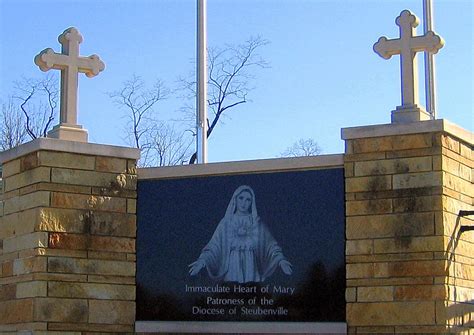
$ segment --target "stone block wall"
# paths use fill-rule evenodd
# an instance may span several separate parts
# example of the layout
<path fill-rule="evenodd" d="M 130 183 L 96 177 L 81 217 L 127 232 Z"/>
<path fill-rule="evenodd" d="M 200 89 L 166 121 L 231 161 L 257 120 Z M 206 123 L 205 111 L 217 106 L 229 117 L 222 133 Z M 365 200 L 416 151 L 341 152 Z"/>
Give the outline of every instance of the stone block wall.
<path fill-rule="evenodd" d="M 27 330 L 34 334 L 56 332 L 60 334 L 85 334 L 89 332 L 134 332 L 135 305 L 136 169 L 137 152 L 131 149 L 84 144 L 48 139 L 39 139 L 2 156 L 3 172 L 3 204 L 0 222 L 0 332 L 9 333 Z"/>
<path fill-rule="evenodd" d="M 349 128 L 343 131 L 343 137 L 346 141 L 345 169 L 346 179 L 346 220 L 347 320 L 349 333 L 443 333 L 450 332 L 471 334 L 474 324 L 474 232 L 460 233 L 460 225 L 474 225 L 472 217 L 459 218 L 459 210 L 472 210 L 474 205 L 472 135 L 442 120 L 402 125 Z"/>
<path fill-rule="evenodd" d="M 474 172 L 473 135 L 443 120 L 375 126 L 343 129 L 343 137 L 347 143 L 344 161 L 346 180 L 346 304 L 348 332 L 352 334 L 365 333 L 451 333 L 474 334 L 474 231 L 462 231 L 462 226 L 474 226 L 473 216 L 461 216 L 462 211 L 474 211 Z M 136 214 L 136 160 L 139 154 L 138 150 L 49 139 L 38 139 L 11 151 L 0 153 L 0 159 L 3 169 L 3 191 L 0 206 L 0 333 L 58 334 L 133 333 L 135 324 Z"/>
<path fill-rule="evenodd" d="M 440 319 L 446 320 L 449 329 L 467 334 L 474 334 L 474 231 L 462 231 L 460 227 L 474 227 L 474 215 L 459 216 L 461 210 L 474 210 L 474 156 L 472 139 L 470 144 L 448 134 L 441 137 L 442 149 L 443 191 L 443 217 L 438 219 L 443 223 L 448 273 L 448 278 L 444 281 L 447 285 L 447 300 L 437 310 Z"/>

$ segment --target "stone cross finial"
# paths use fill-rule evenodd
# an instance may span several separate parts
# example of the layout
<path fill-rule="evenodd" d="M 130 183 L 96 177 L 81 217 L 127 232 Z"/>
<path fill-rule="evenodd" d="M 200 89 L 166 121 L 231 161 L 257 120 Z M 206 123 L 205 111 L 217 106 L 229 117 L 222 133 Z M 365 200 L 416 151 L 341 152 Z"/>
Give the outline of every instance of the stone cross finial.
<path fill-rule="evenodd" d="M 392 122 L 403 122 L 418 121 L 428 119 L 429 115 L 418 107 L 418 78 L 416 52 L 424 51 L 426 52 L 437 53 L 439 49 L 443 47 L 444 43 L 443 39 L 431 31 L 421 36 L 415 36 L 417 27 L 419 23 L 419 19 L 408 10 L 403 10 L 396 20 L 396 24 L 399 26 L 400 34 L 400 38 L 390 40 L 385 37 L 380 37 L 373 47 L 374 51 L 384 59 L 388 59 L 395 55 L 400 54 L 401 73 L 402 105 L 396 108 L 398 111 L 406 113 L 416 113 L 412 115 L 408 114 L 404 115 L 400 118 L 396 115 L 392 114 Z"/>
<path fill-rule="evenodd" d="M 82 36 L 76 28 L 72 27 L 65 30 L 58 38 L 58 40 L 62 47 L 61 53 L 56 53 L 50 48 L 45 49 L 38 54 L 34 59 L 35 63 L 43 71 L 47 71 L 51 69 L 61 70 L 60 107 L 60 123 L 47 135 L 50 137 L 87 142 L 87 131 L 77 124 L 77 101 L 78 79 L 78 73 L 85 73 L 87 77 L 93 77 L 105 69 L 105 65 L 96 54 L 88 57 L 83 57 L 79 56 L 79 45 L 83 40 Z"/>

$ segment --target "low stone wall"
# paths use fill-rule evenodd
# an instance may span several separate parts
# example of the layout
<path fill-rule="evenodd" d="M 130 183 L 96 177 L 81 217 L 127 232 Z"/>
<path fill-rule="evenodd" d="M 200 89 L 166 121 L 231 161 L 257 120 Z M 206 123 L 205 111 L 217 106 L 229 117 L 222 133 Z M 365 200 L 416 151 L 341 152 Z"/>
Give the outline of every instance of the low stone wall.
<path fill-rule="evenodd" d="M 28 330 L 37 335 L 45 331 L 56 331 L 62 334 L 93 331 L 110 332 L 134 332 L 135 300 L 136 170 L 135 164 L 138 154 L 135 150 L 69 142 L 47 139 L 39 139 L 15 150 L 3 154 L 3 207 L 0 227 L 0 332 L 13 332 Z"/>
<path fill-rule="evenodd" d="M 474 232 L 460 233 L 460 225 L 474 225 L 468 217 L 460 218 L 459 211 L 473 209 L 474 188 L 472 187 L 474 162 L 472 135 L 442 120 L 436 120 L 417 124 L 364 127 L 344 130 L 343 137 L 346 141 L 345 169 L 346 179 L 346 204 L 347 320 L 350 333 L 387 333 L 422 332 L 427 333 L 468 332 L 474 325 Z"/>
<path fill-rule="evenodd" d="M 474 231 L 462 231 L 462 226 L 474 226 L 473 216 L 462 215 L 474 209 L 474 173 L 473 134 L 443 120 L 396 124 L 343 129 L 343 139 L 347 142 L 344 158 L 339 155 L 315 158 L 226 163 L 218 166 L 222 173 L 234 174 L 239 172 L 278 170 L 297 165 L 300 169 L 316 168 L 320 165 L 344 164 L 346 181 L 346 224 L 347 324 L 349 333 L 470 333 L 474 327 Z M 42 334 L 132 333 L 135 329 L 136 209 L 137 150 L 49 139 L 38 139 L 20 147 L 0 154 L 3 170 L 3 191 L 0 215 L 0 332 Z M 209 165 L 139 170 L 142 178 L 166 178 L 192 175 L 201 176 L 212 175 L 217 165 Z"/>

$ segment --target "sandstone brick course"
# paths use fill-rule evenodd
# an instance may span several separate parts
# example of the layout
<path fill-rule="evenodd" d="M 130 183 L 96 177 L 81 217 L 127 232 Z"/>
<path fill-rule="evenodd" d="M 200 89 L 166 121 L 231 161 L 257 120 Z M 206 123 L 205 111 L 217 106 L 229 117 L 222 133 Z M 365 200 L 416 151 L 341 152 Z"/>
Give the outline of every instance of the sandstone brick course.
<path fill-rule="evenodd" d="M 134 199 L 127 199 L 127 213 L 132 214 L 136 214 L 136 200 Z"/>
<path fill-rule="evenodd" d="M 5 178 L 9 177 L 13 175 L 17 174 L 21 172 L 20 165 L 20 159 L 17 159 L 6 162 L 3 164 L 2 165 L 2 177 Z"/>
<path fill-rule="evenodd" d="M 0 278 L 0 285 L 6 285 L 18 283 L 23 282 L 30 281 L 34 280 L 34 277 L 35 273 L 30 273 L 26 274 L 23 274 L 11 276 Z"/>
<path fill-rule="evenodd" d="M 124 159 L 107 157 L 99 156 L 96 160 L 96 169 L 97 171 L 106 172 L 127 173 L 127 160 Z"/>
<path fill-rule="evenodd" d="M 466 195 L 471 198 L 474 197 L 474 189 L 471 181 L 465 180 L 452 174 L 448 173 L 444 173 L 443 176 L 444 186 L 462 194 Z"/>
<path fill-rule="evenodd" d="M 445 246 L 444 239 L 442 236 L 430 236 L 422 237 L 404 236 L 400 236 L 396 238 L 384 239 L 380 239 L 374 240 L 374 249 L 373 249 L 376 254 L 393 253 L 416 253 L 430 251 L 443 251 Z"/>
<path fill-rule="evenodd" d="M 345 162 L 364 161 L 364 160 L 368 161 L 375 160 L 381 160 L 387 158 L 385 153 L 377 153 L 379 152 L 371 153 L 362 153 L 354 154 L 348 153 L 346 152 L 344 159 Z"/>
<path fill-rule="evenodd" d="M 18 299 L 34 297 L 45 297 L 47 294 L 47 283 L 44 281 L 32 281 L 30 282 L 22 282 L 17 284 L 16 291 L 16 298 Z"/>
<path fill-rule="evenodd" d="M 38 213 L 39 221 L 37 225 L 36 229 L 40 231 L 61 232 L 80 233 L 85 232 L 85 227 L 84 218 L 83 218 L 87 211 L 75 210 L 69 209 L 47 208 L 41 208 Z"/>
<path fill-rule="evenodd" d="M 16 335 L 18 331 L 22 335 L 27 332 L 31 332 L 31 334 L 37 334 L 37 332 L 44 334 L 45 334 L 47 327 L 47 323 L 45 322 L 24 322 L 26 323 L 10 324 L 4 325 L 0 325 L 0 332 L 2 332 L 2 335 L 5 334 L 14 334 Z M 27 329 L 30 331 L 25 331 L 25 329 Z"/>
<path fill-rule="evenodd" d="M 15 236 L 8 238 L 4 239 L 4 253 L 8 253 L 26 249 L 38 248 L 39 247 L 44 247 L 48 245 L 48 234 L 44 232 L 35 232 L 25 235 Z"/>
<path fill-rule="evenodd" d="M 50 192 L 44 191 L 40 191 L 38 192 L 30 193 L 23 196 L 11 198 L 4 201 L 4 216 L 12 213 L 21 211 L 37 207 L 46 207 L 50 205 Z"/>
<path fill-rule="evenodd" d="M 472 146 L 469 146 L 462 142 L 460 144 L 460 155 L 468 160 L 474 160 L 473 150 Z"/>
<path fill-rule="evenodd" d="M 384 153 L 387 159 L 396 159 L 403 158 L 418 157 L 431 156 L 438 155 L 441 153 L 442 149 L 439 147 L 427 147 L 429 148 L 415 149 L 408 149 L 392 151 L 388 151 Z M 433 159 L 435 158 L 434 156 Z"/>
<path fill-rule="evenodd" d="M 384 190 L 390 190 L 392 187 L 392 180 L 391 176 L 375 176 L 371 177 L 364 177 L 346 178 L 346 192 L 366 192 L 371 191 L 369 192 Z"/>
<path fill-rule="evenodd" d="M 415 135 L 393 136 L 366 138 L 354 140 L 352 144 L 353 148 L 353 153 L 357 154 L 360 153 L 365 153 L 389 151 L 411 149 L 428 148 L 432 146 L 432 138 L 431 134 L 413 134 Z"/>
<path fill-rule="evenodd" d="M 101 283 L 122 284 L 126 284 L 133 285 L 135 282 L 135 277 L 127 276 L 102 275 L 89 275 L 87 276 L 87 280 L 88 282 Z"/>
<path fill-rule="evenodd" d="M 392 278 L 388 277 L 386 278 L 356 278 L 352 279 L 348 278 L 347 283 L 348 287 L 372 286 L 402 285 L 429 285 L 433 284 L 433 277 L 404 277 Z"/>
<path fill-rule="evenodd" d="M 135 263 L 131 262 L 112 261 L 106 260 L 77 259 L 64 257 L 48 257 L 48 269 L 50 272 L 83 274 L 104 275 L 131 276 L 135 277 Z"/>
<path fill-rule="evenodd" d="M 0 287 L 0 303 L 4 301 L 10 300 L 14 300 L 16 296 L 16 284 L 9 284 L 1 286 Z"/>
<path fill-rule="evenodd" d="M 134 322 L 135 318 L 135 302 L 131 301 L 117 301 L 95 300 L 91 300 L 89 306 L 89 321 L 92 323 L 117 324 L 130 324 Z"/>
<path fill-rule="evenodd" d="M 374 247 L 373 240 L 356 240 L 352 241 L 347 241 L 346 246 L 346 255 L 372 254 L 373 253 Z"/>
<path fill-rule="evenodd" d="M 51 233 L 49 236 L 49 248 L 66 249 L 91 250 L 99 251 L 130 252 L 135 252 L 135 239 L 114 237 L 97 236 L 86 234 Z"/>
<path fill-rule="evenodd" d="M 13 260 L 5 261 L 5 259 L 2 263 L 2 277 L 8 277 L 13 276 Z"/>
<path fill-rule="evenodd" d="M 77 233 L 88 233 L 96 235 L 102 235 L 122 237 L 134 237 L 136 233 L 136 215 L 107 212 L 58 208 L 41 208 L 35 213 L 37 220 L 35 230 L 54 232 Z"/>
<path fill-rule="evenodd" d="M 448 135 L 442 135 L 441 138 L 441 145 L 446 148 L 457 153 L 460 153 L 460 146 L 459 141 L 455 139 Z"/>
<path fill-rule="evenodd" d="M 39 152 L 32 152 L 20 158 L 20 171 L 22 172 L 36 168 L 39 164 L 38 159 Z"/>
<path fill-rule="evenodd" d="M 371 161 L 363 161 L 354 163 L 355 176 L 363 176 L 386 175 L 420 172 L 432 171 L 432 156 L 427 156 L 425 157 L 416 157 L 400 159 L 391 159 Z"/>
<path fill-rule="evenodd" d="M 87 322 L 89 309 L 87 300 L 83 299 L 41 298 L 38 298 L 35 300 L 34 311 L 34 316 L 35 320 L 42 321 L 65 322 Z"/>
<path fill-rule="evenodd" d="M 474 181 L 473 178 L 473 168 L 467 166 L 463 164 L 460 164 L 459 167 L 459 177 L 471 183 Z"/>
<path fill-rule="evenodd" d="M 122 237 L 136 237 L 136 215 L 132 215 L 132 213 L 124 214 L 120 213 L 102 212 L 94 212 L 90 227 L 91 227 L 90 233 L 97 235 L 102 235 Z"/>
<path fill-rule="evenodd" d="M 95 210 L 102 211 L 121 212 L 126 213 L 126 199 L 116 197 L 98 196 L 78 194 L 53 192 L 51 196 L 51 203 L 52 207 L 61 208 L 72 209 L 76 209 Z"/>
<path fill-rule="evenodd" d="M 35 232 L 35 227 L 37 220 L 37 209 L 24 210 L 26 211 L 16 212 L 9 215 L 5 215 L 0 222 L 0 239 L 4 239 L 16 236 L 24 235 Z"/>
<path fill-rule="evenodd" d="M 84 298 L 90 299 L 113 300 L 126 300 L 135 301 L 135 285 L 119 285 L 109 284 L 87 283 L 56 282 L 48 282 L 48 296 L 51 297 Z"/>
<path fill-rule="evenodd" d="M 418 173 L 398 174 L 393 176 L 393 189 L 406 189 L 427 187 L 436 186 L 442 186 L 442 174 L 439 172 L 421 172 L 423 173 Z"/>
<path fill-rule="evenodd" d="M 35 272 L 45 272 L 47 264 L 46 257 L 38 256 L 34 256 L 36 257 L 32 257 L 20 259 L 15 259 L 13 262 L 13 275 L 18 275 L 27 274 Z"/>
<path fill-rule="evenodd" d="M 447 295 L 447 287 L 444 285 L 438 285 L 434 286 L 430 285 L 411 285 L 409 286 L 399 286 L 395 288 L 394 293 L 394 299 L 398 301 L 408 301 L 431 300 L 444 300 Z"/>
<path fill-rule="evenodd" d="M 346 288 L 345 295 L 346 302 L 355 302 L 357 298 L 357 289 L 355 288 Z"/>
<path fill-rule="evenodd" d="M 87 251 L 87 257 L 90 259 L 102 259 L 107 260 L 128 261 L 134 261 L 133 259 L 129 259 L 127 256 L 128 254 L 120 252 L 108 252 L 98 251 L 100 252 L 92 251 Z"/>
<path fill-rule="evenodd" d="M 43 255 L 47 256 L 58 257 L 82 258 L 87 258 L 88 254 L 87 251 L 83 250 L 78 250 L 60 249 L 46 248 L 44 251 Z"/>
<path fill-rule="evenodd" d="M 365 264 L 346 264 L 346 279 L 363 278 L 369 278 L 374 277 L 374 264 L 372 263 L 369 263 Z"/>
<path fill-rule="evenodd" d="M 417 213 L 415 214 L 394 214 L 382 215 L 358 216 L 348 217 L 346 220 L 346 235 L 348 239 L 379 238 L 402 236 L 417 236 L 432 235 L 434 232 L 434 215 L 431 213 Z"/>
<path fill-rule="evenodd" d="M 404 197 L 393 199 L 393 211 L 396 213 L 407 213 L 424 212 L 428 212 L 432 213 L 435 211 L 442 211 L 442 201 L 441 197 L 437 196 L 413 196 L 411 197 Z"/>
<path fill-rule="evenodd" d="M 351 303 L 347 304 L 347 313 L 350 320 L 353 320 L 352 326 L 379 326 L 414 325 L 424 325 L 435 324 L 435 302 L 380 302 L 378 303 Z"/>
<path fill-rule="evenodd" d="M 352 201 L 346 202 L 346 214 L 349 216 L 363 215 L 372 214 L 387 214 L 393 212 L 392 201 L 389 199 L 379 199 L 375 200 L 357 201 Z"/>
<path fill-rule="evenodd" d="M 81 155 L 63 152 L 45 151 L 39 151 L 39 165 L 53 167 L 86 170 L 94 170 L 96 157 L 87 155 Z"/>
<path fill-rule="evenodd" d="M 448 196 L 443 196 L 442 199 L 443 208 L 443 212 L 445 212 L 453 214 L 457 216 L 458 216 L 459 212 L 462 210 L 466 209 L 467 206 L 463 203 L 458 200 Z"/>
<path fill-rule="evenodd" d="M 430 261 L 417 261 L 395 262 L 387 263 L 386 269 L 381 266 L 384 263 L 380 263 L 380 268 L 379 276 L 394 277 L 401 277 L 408 276 L 406 277 L 425 276 L 438 276 L 447 275 L 446 262 L 441 260 L 434 260 Z"/>
<path fill-rule="evenodd" d="M 0 306 L 0 324 L 8 324 L 24 322 L 29 322 L 33 321 L 33 299 L 22 299 L 20 300 L 1 301 Z"/>
<path fill-rule="evenodd" d="M 88 278 L 88 276 L 83 274 L 73 274 L 53 273 L 48 272 L 46 273 L 37 273 L 33 274 L 32 280 L 51 281 L 72 282 L 87 282 Z"/>
<path fill-rule="evenodd" d="M 423 260 L 444 259 L 445 257 L 436 258 L 433 252 L 402 253 L 398 252 L 398 253 L 371 254 L 369 255 L 366 254 L 362 255 L 346 255 L 346 261 L 349 263 L 375 263 L 386 264 L 387 262 L 398 261 L 408 261 Z"/>
<path fill-rule="evenodd" d="M 42 182 L 49 182 L 51 177 L 51 169 L 46 167 L 37 167 L 39 168 L 32 169 L 10 177 L 5 180 L 4 185 L 4 191 L 7 192 L 23 187 L 37 183 Z"/>
<path fill-rule="evenodd" d="M 357 289 L 357 302 L 371 302 L 394 301 L 394 288 L 391 286 L 377 286 L 373 287 L 361 287 Z"/>
<path fill-rule="evenodd" d="M 474 163 L 473 160 L 469 159 L 465 158 L 467 157 L 462 156 L 457 153 L 445 148 L 443 148 L 442 151 L 443 159 L 446 158 L 451 158 L 458 161 L 462 164 L 472 168 Z"/>
<path fill-rule="evenodd" d="M 76 170 L 57 168 L 52 168 L 51 173 L 51 181 L 55 183 L 87 186 L 100 187 L 112 187 L 128 189 L 136 189 L 136 179 L 130 175 L 113 173 L 100 172 L 92 171 Z"/>
<path fill-rule="evenodd" d="M 71 185 L 40 182 L 35 184 L 23 187 L 19 191 L 19 195 L 23 195 L 34 192 L 39 191 L 52 191 L 68 193 L 91 194 L 91 187 L 89 186 Z"/>
<path fill-rule="evenodd" d="M 344 176 L 347 178 L 353 177 L 355 176 L 354 171 L 354 163 L 350 162 L 345 162 L 344 165 Z"/>

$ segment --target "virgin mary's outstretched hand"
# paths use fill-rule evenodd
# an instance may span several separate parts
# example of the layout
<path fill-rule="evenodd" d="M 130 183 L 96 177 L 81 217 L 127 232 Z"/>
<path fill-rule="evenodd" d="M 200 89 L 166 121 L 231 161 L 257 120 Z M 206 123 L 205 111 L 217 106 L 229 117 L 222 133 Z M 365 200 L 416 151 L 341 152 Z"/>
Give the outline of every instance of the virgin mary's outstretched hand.
<path fill-rule="evenodd" d="M 279 264 L 284 274 L 285 273 L 287 275 L 291 275 L 292 273 L 292 264 L 287 260 L 281 260 Z"/>
<path fill-rule="evenodd" d="M 201 269 L 205 267 L 205 264 L 203 260 L 199 259 L 194 262 L 188 265 L 189 269 L 189 273 L 192 277 L 193 276 L 197 275 L 200 271 Z"/>

